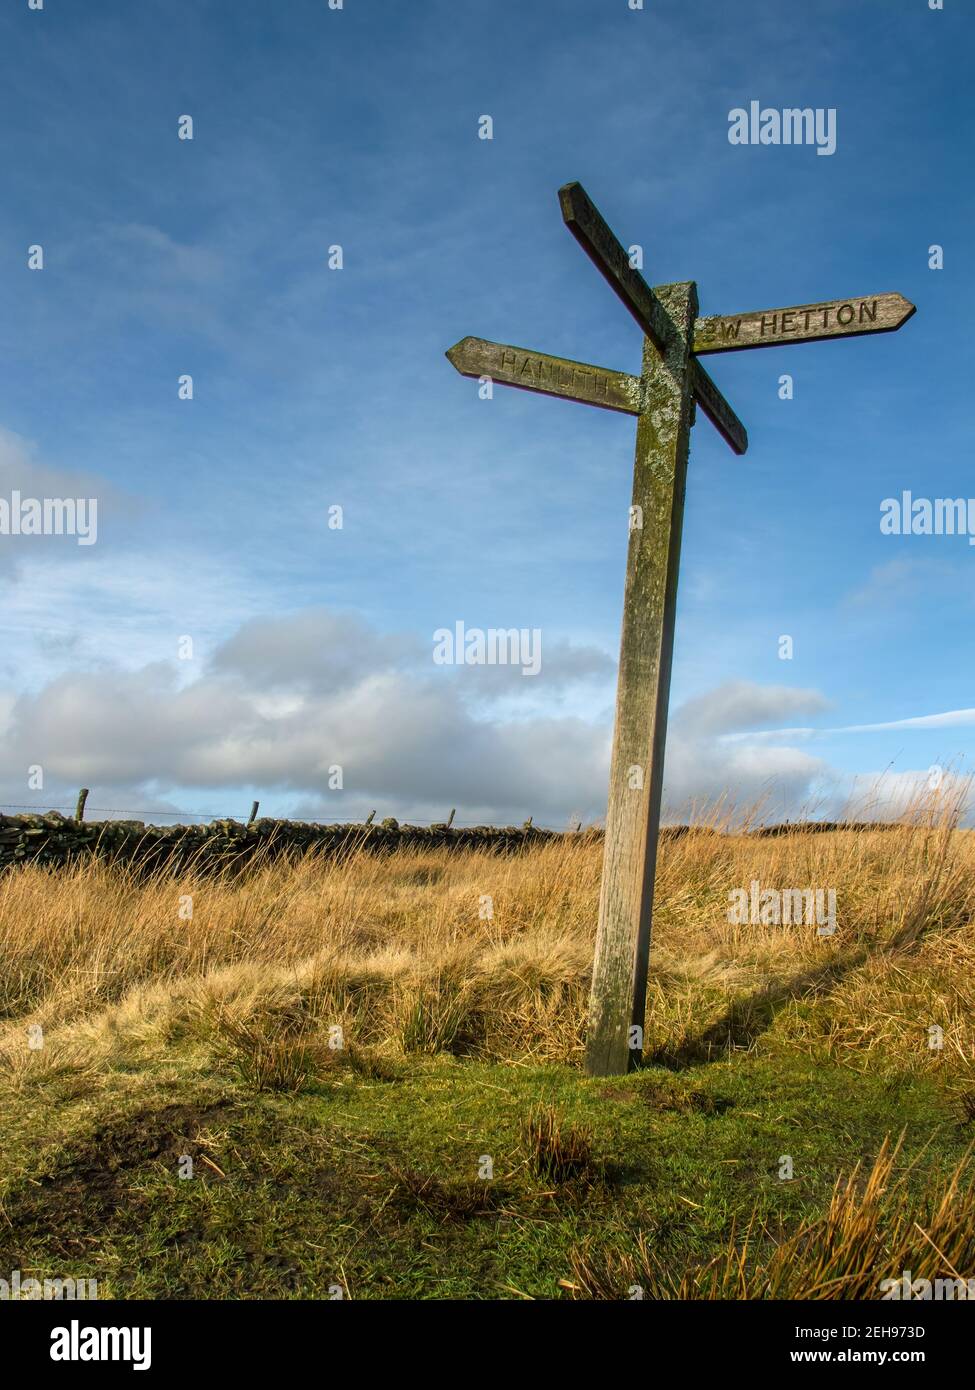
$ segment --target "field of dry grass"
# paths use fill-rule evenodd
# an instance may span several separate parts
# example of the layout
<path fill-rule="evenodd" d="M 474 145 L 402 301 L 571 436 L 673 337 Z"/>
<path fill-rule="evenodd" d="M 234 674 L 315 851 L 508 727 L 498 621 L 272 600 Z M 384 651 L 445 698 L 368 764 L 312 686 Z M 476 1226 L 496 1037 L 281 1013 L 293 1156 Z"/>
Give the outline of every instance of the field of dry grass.
<path fill-rule="evenodd" d="M 349 1040 L 392 1055 L 445 1052 L 488 1060 L 578 1062 L 581 1057 L 602 848 L 583 834 L 519 856 L 401 852 L 385 858 L 363 853 L 342 863 L 277 863 L 234 883 L 194 877 L 140 881 L 89 859 L 64 872 L 24 869 L 0 878 L 0 1045 L 13 1071 L 134 1059 L 189 1034 L 206 1044 L 228 1026 L 256 1025 L 268 1035 L 322 1034 L 339 1026 Z M 646 1050 L 651 1061 L 709 1056 L 722 1049 L 758 1046 L 767 1028 L 796 1047 L 825 1048 L 856 1066 L 934 1068 L 970 1075 L 975 1041 L 975 835 L 938 824 L 764 839 L 694 832 L 663 844 L 658 869 Z M 836 892 L 836 933 L 824 938 L 814 926 L 729 923 L 729 894 L 754 882 L 768 888 L 820 888 Z M 44 1029 L 44 1048 L 24 1048 L 30 1025 Z M 928 1028 L 943 1029 L 943 1049 L 930 1048 Z"/>
<path fill-rule="evenodd" d="M 372 1107 L 363 1122 L 390 1163 L 393 1184 L 427 1220 L 432 1190 L 458 1161 L 444 1137 L 480 1086 L 500 1093 L 503 1125 L 516 1098 L 558 1102 L 549 1118 L 518 1116 L 521 1173 L 530 1125 L 554 1127 L 553 1145 L 573 1151 L 572 1113 L 579 1107 L 582 1153 L 610 1142 L 593 1116 L 608 1096 L 639 1109 L 674 1129 L 673 1169 L 702 1225 L 678 1233 L 688 1261 L 668 1296 L 704 1286 L 693 1269 L 724 1252 L 723 1297 L 744 1288 L 742 1237 L 761 1193 L 779 1203 L 762 1151 L 746 1165 L 753 1176 L 732 1187 L 700 1152 L 722 1122 L 733 1156 L 769 1121 L 768 1165 L 803 1141 L 776 1137 L 794 1121 L 809 1145 L 809 1179 L 799 1205 L 761 1220 L 761 1240 L 800 1240 L 829 1220 L 829 1191 L 842 1175 L 839 1154 L 871 1164 L 907 1133 L 912 1165 L 933 1141 L 931 1183 L 961 1163 L 948 1206 L 968 1190 L 962 1153 L 975 1119 L 975 836 L 934 818 L 889 829 L 753 838 L 701 830 L 665 840 L 659 860 L 644 1071 L 615 1083 L 585 1082 L 581 1065 L 602 847 L 583 833 L 510 858 L 488 853 L 409 852 L 267 866 L 235 881 L 198 877 L 138 879 L 91 859 L 61 872 L 26 867 L 0 877 L 0 1107 L 12 1162 L 3 1205 L 16 1240 L 10 1258 L 73 1248 L 49 1224 L 81 1218 L 41 1213 L 27 1187 L 38 1171 L 76 1171 L 80 1145 L 105 1137 L 107 1120 L 137 1111 L 138 1124 L 191 1098 L 207 1116 L 218 1106 L 266 1097 L 272 1108 L 340 1094 Z M 609 1212 L 592 1226 L 559 1212 L 560 1287 L 585 1297 L 639 1274 L 661 1292 L 665 1285 L 640 1262 L 640 1240 L 669 1204 L 651 1178 L 639 1216 Z M 836 933 L 822 937 L 814 926 L 729 922 L 729 894 L 755 881 L 763 888 L 835 890 Z M 599 1161 L 604 1197 L 610 1171 L 643 1143 L 623 1128 Z M 221 1132 L 196 1123 L 192 1142 L 225 1179 Z M 702 1092 L 699 1080 L 736 1089 L 739 1131 L 721 1120 L 725 1101 Z M 427 1102 L 439 1118 L 440 1141 L 415 1129 Z M 412 1078 L 419 1088 L 406 1110 L 390 1099 L 397 1083 Z M 819 1154 L 816 1128 L 833 1124 L 833 1148 Z M 491 1210 L 478 1197 L 465 1218 L 483 1225 Z M 370 1267 L 356 1276 L 367 1293 L 382 1276 Z M 822 1077 L 822 1108 L 815 1121 L 806 1113 Z M 141 1287 L 131 1274 L 114 1276 L 119 1291 Z M 434 1296 L 405 1281 L 400 1296 Z M 967 1258 L 965 1240 L 955 1232 L 954 1257 Z M 130 1151 L 112 1130 L 111 1153 Z M 830 1279 L 818 1246 L 818 1277 Z"/>

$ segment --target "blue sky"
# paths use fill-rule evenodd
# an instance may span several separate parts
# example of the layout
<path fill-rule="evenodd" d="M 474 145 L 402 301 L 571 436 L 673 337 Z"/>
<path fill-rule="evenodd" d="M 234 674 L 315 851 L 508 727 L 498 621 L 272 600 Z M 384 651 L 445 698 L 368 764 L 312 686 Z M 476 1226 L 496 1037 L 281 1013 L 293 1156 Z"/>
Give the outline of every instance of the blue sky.
<path fill-rule="evenodd" d="M 632 419 L 498 387 L 487 402 L 442 357 L 467 333 L 638 372 L 640 333 L 561 224 L 556 188 L 580 179 L 625 244 L 642 244 L 649 283 L 695 278 L 705 315 L 899 290 L 919 307 L 901 333 L 711 357 L 707 366 L 750 432 L 750 453 L 738 460 L 702 416 L 692 433 L 665 794 L 672 810 L 725 792 L 742 803 L 764 794 L 780 813 L 836 808 L 882 773 L 893 803 L 935 764 L 966 766 L 975 734 L 970 649 L 975 551 L 963 536 L 882 536 L 879 504 L 888 496 L 970 496 L 969 353 L 956 328 L 971 316 L 971 117 L 966 95 L 975 20 L 959 0 L 934 13 L 925 0 L 809 0 L 799 8 L 752 0 L 649 0 L 635 13 L 624 0 L 348 1 L 336 12 L 322 0 L 94 0 L 9 3 L 2 9 L 4 198 L 0 202 L 0 494 L 97 496 L 99 540 L 0 536 L 0 796 L 5 804 L 67 804 L 83 782 L 94 807 L 245 813 L 255 795 L 270 814 L 385 815 L 564 822 L 604 809 L 634 438 Z M 542 631 L 541 675 L 432 664 L 432 633 L 455 622 Z M 756 99 L 766 107 L 836 107 L 837 149 L 730 145 L 728 111 Z M 27 269 L 27 247 L 40 244 L 45 269 Z M 781 373 L 794 375 L 794 400 L 778 398 Z M 181 115 L 193 116 L 194 140 L 176 138 Z M 929 270 L 930 245 L 944 246 L 944 270 Z M 195 398 L 178 400 L 177 379 L 189 373 Z M 481 115 L 493 117 L 494 140 L 477 139 Z M 779 660 L 780 635 L 793 637 L 794 659 Z M 28 788 L 29 766 L 44 768 L 44 788 Z M 328 247 L 339 244 L 345 266 L 329 270 Z"/>

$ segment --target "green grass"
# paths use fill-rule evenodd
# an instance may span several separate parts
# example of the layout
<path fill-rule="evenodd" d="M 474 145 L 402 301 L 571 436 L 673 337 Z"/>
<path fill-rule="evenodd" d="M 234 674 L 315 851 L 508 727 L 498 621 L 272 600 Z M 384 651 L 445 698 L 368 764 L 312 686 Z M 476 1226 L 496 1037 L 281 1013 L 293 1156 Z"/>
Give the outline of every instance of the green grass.
<path fill-rule="evenodd" d="M 423 1055 L 390 1064 L 367 1056 L 324 1057 L 282 1091 L 226 1062 L 215 1069 L 189 1052 L 140 1071 L 51 1073 L 0 1092 L 4 1141 L 0 1272 L 98 1278 L 100 1296 L 123 1298 L 326 1298 L 338 1284 L 353 1298 L 470 1299 L 573 1297 L 573 1255 L 633 1252 L 641 1235 L 662 1266 L 680 1271 L 723 1253 L 755 1216 L 762 1235 L 754 1255 L 826 1208 L 836 1179 L 861 1159 L 869 1167 L 886 1136 L 906 1135 L 896 1164 L 915 1200 L 956 1165 L 975 1135 L 975 1125 L 932 1073 L 865 1074 L 824 1057 L 772 1051 L 669 1070 L 657 1067 L 610 1081 L 587 1079 L 571 1067 L 495 1065 Z M 582 1160 L 563 1168 L 537 1157 L 539 1107 L 554 1107 L 555 1130 L 582 1143 Z M 195 1177 L 178 1178 L 183 1153 L 194 1158 Z M 779 1178 L 780 1156 L 792 1155 L 794 1178 Z M 478 1176 L 484 1154 L 493 1160 L 493 1179 Z"/>

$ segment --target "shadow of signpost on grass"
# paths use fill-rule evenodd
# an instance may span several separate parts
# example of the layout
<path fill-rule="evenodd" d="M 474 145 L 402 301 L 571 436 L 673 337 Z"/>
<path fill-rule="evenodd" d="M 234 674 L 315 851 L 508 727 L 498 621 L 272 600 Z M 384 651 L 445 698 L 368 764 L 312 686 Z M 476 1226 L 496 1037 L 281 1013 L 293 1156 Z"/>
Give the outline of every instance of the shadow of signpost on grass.
<path fill-rule="evenodd" d="M 834 960 L 814 970 L 806 970 L 787 980 L 774 982 L 733 1001 L 722 1016 L 697 1035 L 686 1036 L 679 1041 L 665 1043 L 644 1057 L 643 1066 L 662 1066 L 672 1070 L 681 1070 L 705 1063 L 726 1060 L 730 1052 L 748 1049 L 772 1027 L 779 1012 L 795 1001 L 825 994 L 866 962 L 869 952 L 862 948 L 838 960 Z"/>

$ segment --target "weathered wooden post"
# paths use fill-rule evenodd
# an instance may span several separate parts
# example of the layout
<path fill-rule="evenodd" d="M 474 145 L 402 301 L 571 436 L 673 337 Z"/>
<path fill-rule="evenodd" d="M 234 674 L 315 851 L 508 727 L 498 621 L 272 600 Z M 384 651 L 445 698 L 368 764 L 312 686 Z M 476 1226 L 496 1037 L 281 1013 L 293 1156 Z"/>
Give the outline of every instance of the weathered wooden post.
<path fill-rule="evenodd" d="M 644 347 L 645 406 L 638 421 L 613 742 L 596 951 L 590 1007 L 587 1066 L 591 1074 L 604 1075 L 626 1071 L 631 1057 L 642 1052 L 647 975 L 686 478 L 694 403 L 688 362 L 698 299 L 694 284 L 679 284 L 656 290 L 676 330 L 663 356 L 646 337 Z"/>
<path fill-rule="evenodd" d="M 76 805 L 75 819 L 79 821 L 83 821 L 86 803 L 89 793 L 89 788 L 80 789 Z"/>
<path fill-rule="evenodd" d="M 247 823 L 248 825 L 253 824 L 257 817 L 259 806 L 259 801 L 253 801 L 251 811 Z"/>
<path fill-rule="evenodd" d="M 896 330 L 914 313 L 914 306 L 897 293 L 701 320 L 693 281 L 651 289 L 578 182 L 559 189 L 563 220 L 645 334 L 641 377 L 469 337 L 447 351 L 448 360 L 463 374 L 637 415 L 638 423 L 617 696 L 598 927 L 585 1066 L 594 1076 L 619 1073 L 636 1064 L 642 1054 L 652 910 L 689 439 L 698 404 L 737 454 L 747 451 L 747 433 L 699 361 L 699 354 Z"/>

